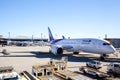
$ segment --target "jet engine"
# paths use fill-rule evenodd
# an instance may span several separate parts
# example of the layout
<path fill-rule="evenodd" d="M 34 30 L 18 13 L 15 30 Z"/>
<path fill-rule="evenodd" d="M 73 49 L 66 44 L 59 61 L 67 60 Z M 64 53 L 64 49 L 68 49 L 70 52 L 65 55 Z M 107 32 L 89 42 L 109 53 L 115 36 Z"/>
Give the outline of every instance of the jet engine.
<path fill-rule="evenodd" d="M 58 54 L 62 54 L 63 52 L 63 51 L 62 47 L 57 46 L 53 46 L 52 48 L 51 46 L 51 52 L 56 55 Z"/>

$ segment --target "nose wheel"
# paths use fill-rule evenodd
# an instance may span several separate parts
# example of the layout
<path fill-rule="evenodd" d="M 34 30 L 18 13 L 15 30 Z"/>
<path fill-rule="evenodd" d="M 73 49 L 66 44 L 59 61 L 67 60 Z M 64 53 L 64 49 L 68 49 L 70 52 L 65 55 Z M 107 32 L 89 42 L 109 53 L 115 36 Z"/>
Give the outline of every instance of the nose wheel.
<path fill-rule="evenodd" d="M 101 60 L 106 60 L 104 59 L 110 56 L 106 54 L 101 54 L 100 59 Z"/>

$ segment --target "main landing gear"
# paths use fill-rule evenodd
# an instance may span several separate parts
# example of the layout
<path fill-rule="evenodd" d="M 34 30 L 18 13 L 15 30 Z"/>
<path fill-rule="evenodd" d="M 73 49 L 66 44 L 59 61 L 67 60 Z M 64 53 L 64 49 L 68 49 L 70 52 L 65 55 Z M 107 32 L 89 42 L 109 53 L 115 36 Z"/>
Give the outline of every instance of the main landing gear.
<path fill-rule="evenodd" d="M 100 59 L 101 60 L 106 60 L 104 59 L 110 56 L 106 54 L 101 54 Z"/>
<path fill-rule="evenodd" d="M 77 55 L 78 54 L 80 53 L 78 52 L 73 52 L 73 54 Z"/>

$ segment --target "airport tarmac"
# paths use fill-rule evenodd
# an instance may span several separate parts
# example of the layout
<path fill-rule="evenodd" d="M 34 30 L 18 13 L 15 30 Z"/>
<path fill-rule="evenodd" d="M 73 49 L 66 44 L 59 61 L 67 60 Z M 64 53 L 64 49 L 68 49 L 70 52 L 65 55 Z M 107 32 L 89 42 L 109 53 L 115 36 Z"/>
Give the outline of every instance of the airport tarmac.
<path fill-rule="evenodd" d="M 99 56 L 98 54 L 94 54 L 82 52 L 81 51 L 79 55 L 73 55 L 72 52 L 64 52 L 64 54 L 62 55 L 55 55 L 51 53 L 49 53 L 49 47 L 47 46 L 29 46 L 25 47 L 15 46 L 7 46 L 5 47 L 0 47 L 0 67 L 9 66 L 13 66 L 16 72 L 20 73 L 21 72 L 26 70 L 26 72 L 27 70 L 30 74 L 32 70 L 32 66 L 36 64 L 47 64 L 45 63 L 49 62 L 50 58 L 57 59 L 59 59 L 64 56 L 68 57 L 68 70 L 75 71 L 75 72 L 79 72 L 79 67 L 81 66 L 85 66 L 87 61 L 94 60 L 99 60 Z M 120 62 L 120 55 L 119 53 L 117 58 L 115 55 L 111 54 L 110 53 L 110 57 L 106 59 L 106 60 L 102 62 L 104 67 L 103 66 L 102 71 L 106 71 L 107 65 L 112 62 Z M 2 52 L 3 49 L 6 49 L 8 53 L 11 53 L 8 55 L 3 55 Z"/>

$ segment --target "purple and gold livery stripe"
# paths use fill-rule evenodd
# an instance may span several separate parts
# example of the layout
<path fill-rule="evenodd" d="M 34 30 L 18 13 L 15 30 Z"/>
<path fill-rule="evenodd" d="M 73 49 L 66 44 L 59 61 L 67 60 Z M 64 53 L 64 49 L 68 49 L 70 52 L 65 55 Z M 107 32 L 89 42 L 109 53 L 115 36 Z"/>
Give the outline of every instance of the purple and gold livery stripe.
<path fill-rule="evenodd" d="M 51 44 L 54 44 L 64 39 L 57 39 L 52 41 L 51 40 Z"/>

